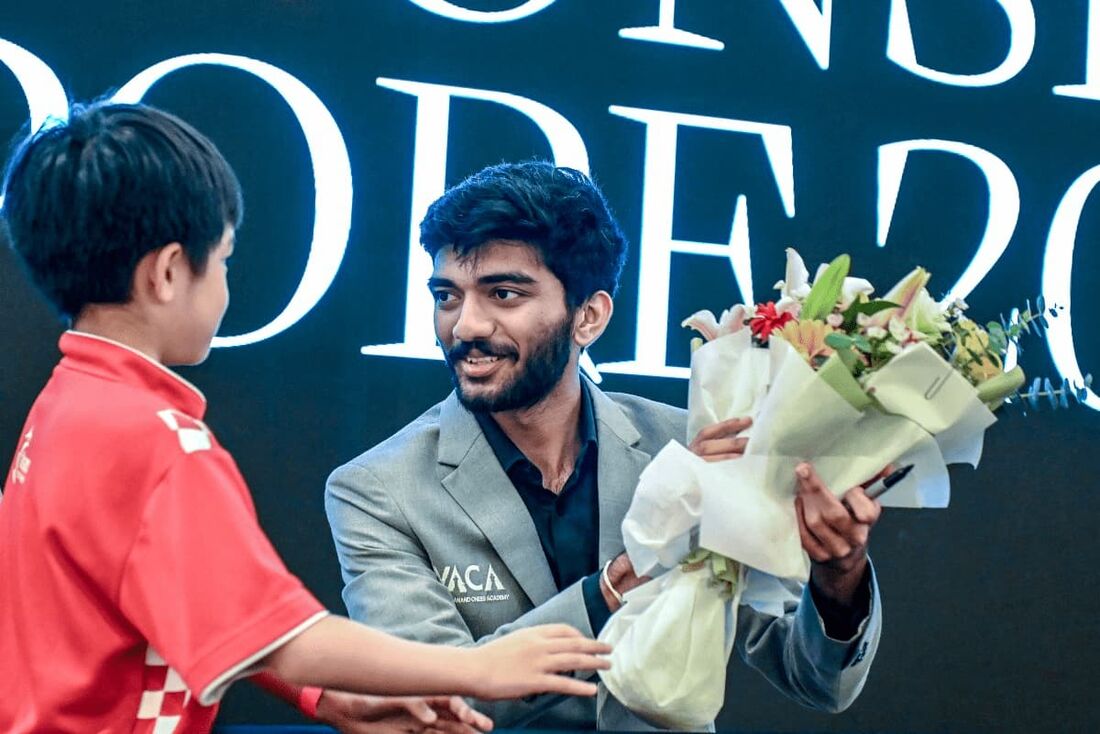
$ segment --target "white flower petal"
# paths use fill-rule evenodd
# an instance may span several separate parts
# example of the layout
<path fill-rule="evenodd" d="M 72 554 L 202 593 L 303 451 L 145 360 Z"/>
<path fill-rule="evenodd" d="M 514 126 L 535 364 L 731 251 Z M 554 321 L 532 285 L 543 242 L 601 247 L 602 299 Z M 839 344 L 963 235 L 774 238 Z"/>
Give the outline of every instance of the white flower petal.
<path fill-rule="evenodd" d="M 785 298 L 791 297 L 802 299 L 810 293 L 809 273 L 800 255 L 792 248 L 786 248 L 787 260 L 785 275 L 785 280 L 775 286 L 781 290 L 781 295 Z"/>
<path fill-rule="evenodd" d="M 777 314 L 789 313 L 796 318 L 800 315 L 801 305 L 800 301 L 791 297 L 782 297 L 775 305 Z"/>
<path fill-rule="evenodd" d="M 682 327 L 690 328 L 696 330 L 707 341 L 712 341 L 719 336 L 719 324 L 713 313 L 708 310 L 702 310 L 693 314 L 684 320 L 681 324 Z"/>
<path fill-rule="evenodd" d="M 723 312 L 717 324 L 717 332 L 719 336 L 736 333 L 745 327 L 745 322 L 753 316 L 752 308 L 742 304 L 738 304 Z"/>
<path fill-rule="evenodd" d="M 841 308 L 845 309 L 849 306 L 861 295 L 865 295 L 870 296 L 874 291 L 874 286 L 868 281 L 862 278 L 846 277 L 843 282 L 841 298 L 840 300 Z"/>
<path fill-rule="evenodd" d="M 877 326 L 869 326 L 866 330 L 866 336 L 871 339 L 881 340 L 889 336 L 889 332 L 884 328 Z"/>

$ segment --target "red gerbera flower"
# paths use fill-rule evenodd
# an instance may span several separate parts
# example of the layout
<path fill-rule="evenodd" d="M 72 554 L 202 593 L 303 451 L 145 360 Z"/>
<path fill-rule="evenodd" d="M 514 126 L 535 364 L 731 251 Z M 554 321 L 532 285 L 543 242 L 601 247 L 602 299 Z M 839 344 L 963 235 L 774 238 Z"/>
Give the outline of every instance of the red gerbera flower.
<path fill-rule="evenodd" d="M 761 344 L 766 344 L 772 332 L 777 329 L 781 329 L 787 323 L 795 320 L 793 315 L 789 312 L 777 313 L 774 301 L 756 305 L 754 317 L 749 322 L 749 326 L 755 339 Z"/>

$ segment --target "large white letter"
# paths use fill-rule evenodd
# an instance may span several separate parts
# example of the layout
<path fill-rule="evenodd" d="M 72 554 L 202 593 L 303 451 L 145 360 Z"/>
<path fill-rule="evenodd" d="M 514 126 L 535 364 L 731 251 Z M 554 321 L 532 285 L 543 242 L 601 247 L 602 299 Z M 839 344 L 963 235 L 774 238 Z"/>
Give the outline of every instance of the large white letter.
<path fill-rule="evenodd" d="M 985 276 L 1001 256 L 1008 245 L 1015 230 L 1020 208 L 1019 189 L 1014 175 L 1001 159 L 984 149 L 956 141 L 920 139 L 890 143 L 879 148 L 878 182 L 878 246 L 885 247 L 905 167 L 910 151 L 928 150 L 952 153 L 972 161 L 984 175 L 989 188 L 988 219 L 983 237 L 972 260 L 958 281 L 945 296 L 945 301 L 966 297 Z"/>
<path fill-rule="evenodd" d="M 620 38 L 669 44 L 701 49 L 720 51 L 724 49 L 724 43 L 715 39 L 680 29 L 675 27 L 675 6 L 676 0 L 660 0 L 658 26 L 651 26 L 624 28 L 619 31 Z"/>
<path fill-rule="evenodd" d="M 35 132 L 50 118 L 63 122 L 67 120 L 68 112 L 68 99 L 61 84 L 51 69 L 37 57 L 14 43 L 0 39 L 0 63 L 8 67 L 13 74 L 23 93 L 29 107 L 30 127 L 31 134 Z M 0 209 L 3 205 L 3 196 L 0 194 Z"/>
<path fill-rule="evenodd" d="M 1050 319 L 1046 334 L 1050 353 L 1061 376 L 1078 386 L 1083 384 L 1083 377 L 1074 348 L 1071 315 L 1071 288 L 1073 256 L 1078 227 L 1084 204 L 1100 180 L 1100 166 L 1095 166 L 1084 173 L 1070 186 L 1055 212 L 1049 233 L 1044 258 L 1042 280 L 1042 296 L 1049 306 L 1059 306 L 1064 309 L 1055 317 Z M 1089 388 L 1085 405 L 1100 411 L 1100 397 Z"/>
<path fill-rule="evenodd" d="M 497 23 L 513 21 L 527 17 L 536 13 L 553 4 L 554 0 L 528 0 L 511 9 L 496 11 L 484 11 L 472 10 L 455 4 L 446 0 L 411 0 L 409 1 L 430 12 L 450 19 L 468 22 L 485 23 Z"/>
<path fill-rule="evenodd" d="M 831 30 L 832 0 L 823 0 L 821 10 L 817 8 L 816 0 L 779 0 L 821 69 L 828 69 Z M 618 34 L 625 39 L 647 41 L 710 50 L 720 51 L 724 49 L 724 43 L 713 38 L 675 28 L 675 0 L 660 0 L 658 26 L 623 28 Z"/>
<path fill-rule="evenodd" d="M 730 260 L 743 302 L 753 303 L 747 208 L 745 196 L 738 198 L 729 242 L 723 244 L 675 240 L 672 233 L 678 129 L 681 125 L 700 128 L 752 134 L 761 137 L 787 216 L 795 215 L 792 133 L 790 126 L 635 108 L 613 106 L 608 109 L 613 114 L 642 122 L 647 125 L 643 199 L 643 215 L 639 262 L 639 292 L 634 361 L 598 365 L 602 371 L 633 374 L 688 377 L 688 369 L 666 365 L 666 348 L 671 258 L 674 252 L 720 257 Z"/>
<path fill-rule="evenodd" d="M 415 96 L 417 100 L 412 199 L 409 240 L 404 342 L 361 347 L 362 354 L 427 359 L 443 359 L 434 334 L 433 300 L 426 284 L 432 270 L 432 262 L 419 243 L 419 225 L 431 203 L 444 193 L 451 98 L 455 97 L 493 102 L 518 111 L 534 122 L 548 140 L 554 162 L 558 165 L 572 167 L 587 173 L 589 165 L 586 148 L 578 131 L 568 120 L 553 109 L 527 98 L 501 92 L 383 78 L 376 80 L 380 86 Z M 595 372 L 586 354 L 581 364 L 596 378 Z"/>
<path fill-rule="evenodd" d="M 975 87 L 1001 84 L 1013 78 L 1025 67 L 1031 57 L 1035 42 L 1035 13 L 1030 0 L 996 0 L 1007 16 L 1009 27 L 1009 48 L 1004 59 L 997 67 L 986 72 L 975 74 L 957 74 L 940 71 L 921 65 L 917 60 L 906 0 L 892 0 L 889 22 L 887 57 L 903 68 L 919 76 L 948 85 Z"/>
<path fill-rule="evenodd" d="M 284 310 L 265 326 L 242 335 L 214 338 L 214 347 L 240 346 L 261 341 L 284 331 L 306 315 L 326 292 L 342 262 L 349 234 L 352 204 L 352 176 L 346 147 L 337 124 L 318 97 L 296 78 L 275 66 L 245 57 L 222 54 L 192 54 L 165 60 L 139 73 L 117 91 L 113 98 L 116 102 L 139 103 L 150 87 L 168 73 L 195 65 L 217 65 L 236 68 L 254 75 L 271 85 L 286 101 L 300 124 L 311 156 L 315 187 L 315 216 L 312 243 L 301 281 Z"/>
<path fill-rule="evenodd" d="M 1100 55 L 1097 51 L 1097 44 L 1100 44 L 1100 7 L 1095 0 L 1089 0 L 1086 39 L 1085 80 L 1084 84 L 1068 85 L 1061 85 L 1053 87 L 1054 94 L 1095 100 L 1100 100 Z"/>
<path fill-rule="evenodd" d="M 823 0 L 820 12 L 815 0 L 780 0 L 783 6 L 820 68 L 825 71 L 829 66 L 832 10 L 832 0 Z"/>

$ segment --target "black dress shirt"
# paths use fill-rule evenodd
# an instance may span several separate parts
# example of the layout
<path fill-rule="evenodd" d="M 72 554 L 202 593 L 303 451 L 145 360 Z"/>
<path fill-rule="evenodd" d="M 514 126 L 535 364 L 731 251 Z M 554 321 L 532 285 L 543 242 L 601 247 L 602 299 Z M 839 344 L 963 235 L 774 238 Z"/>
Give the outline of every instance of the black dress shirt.
<path fill-rule="evenodd" d="M 578 431 L 580 447 L 573 471 L 559 494 L 545 488 L 541 472 L 513 443 L 488 413 L 474 414 L 491 448 L 529 512 L 556 585 L 560 591 L 583 578 L 582 589 L 590 622 L 597 635 L 611 615 L 599 586 L 599 512 L 597 470 L 598 445 L 594 410 L 587 386 L 582 384 L 582 401 Z"/>

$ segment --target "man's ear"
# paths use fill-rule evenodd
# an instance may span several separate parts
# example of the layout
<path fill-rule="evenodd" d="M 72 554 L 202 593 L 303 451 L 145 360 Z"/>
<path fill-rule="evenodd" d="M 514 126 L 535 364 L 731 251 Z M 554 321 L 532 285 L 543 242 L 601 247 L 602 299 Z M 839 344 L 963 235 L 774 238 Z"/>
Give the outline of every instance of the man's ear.
<path fill-rule="evenodd" d="M 178 294 L 183 282 L 184 274 L 180 268 L 191 268 L 181 243 L 174 242 L 149 252 L 139 260 L 135 270 L 132 288 L 134 299 L 147 300 L 157 304 L 165 304 L 171 302 Z"/>
<path fill-rule="evenodd" d="M 578 309 L 575 319 L 574 340 L 582 349 L 588 347 L 600 337 L 606 328 L 613 313 L 613 300 L 608 292 L 600 290 L 590 296 Z"/>

